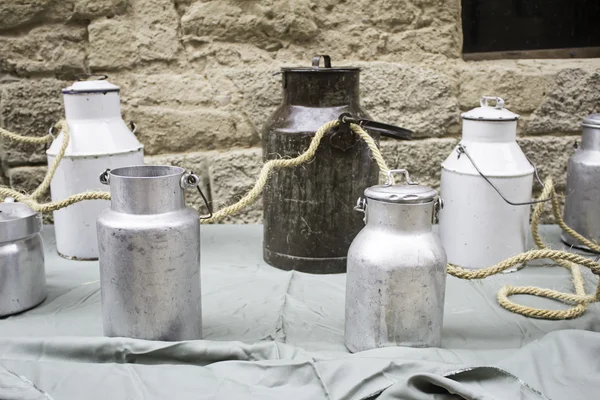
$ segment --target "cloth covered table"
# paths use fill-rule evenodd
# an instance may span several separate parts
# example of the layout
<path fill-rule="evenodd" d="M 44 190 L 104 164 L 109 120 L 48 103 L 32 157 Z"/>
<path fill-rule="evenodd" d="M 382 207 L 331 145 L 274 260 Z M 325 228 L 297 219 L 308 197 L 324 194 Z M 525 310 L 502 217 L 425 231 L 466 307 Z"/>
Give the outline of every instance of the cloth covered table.
<path fill-rule="evenodd" d="M 288 399 L 451 399 L 600 399 L 600 304 L 592 304 L 582 318 L 568 321 L 549 321 L 530 319 L 503 310 L 496 302 L 496 292 L 505 284 L 537 286 L 572 292 L 569 272 L 546 261 L 536 261 L 517 273 L 494 276 L 482 281 L 464 281 L 448 276 L 442 348 L 417 349 L 394 347 L 349 354 L 343 343 L 345 275 L 314 275 L 276 270 L 262 261 L 262 227 L 258 225 L 218 225 L 202 227 L 202 299 L 204 340 L 171 343 L 103 337 L 98 263 L 70 261 L 57 257 L 52 227 L 44 227 L 48 297 L 41 305 L 27 312 L 0 320 L 0 399 Z M 537 307 L 560 308 L 565 306 L 545 299 L 517 296 L 514 301 Z M 541 231 L 552 248 L 560 248 L 558 227 L 545 225 Z M 584 268 L 587 290 L 592 292 L 597 278 Z"/>

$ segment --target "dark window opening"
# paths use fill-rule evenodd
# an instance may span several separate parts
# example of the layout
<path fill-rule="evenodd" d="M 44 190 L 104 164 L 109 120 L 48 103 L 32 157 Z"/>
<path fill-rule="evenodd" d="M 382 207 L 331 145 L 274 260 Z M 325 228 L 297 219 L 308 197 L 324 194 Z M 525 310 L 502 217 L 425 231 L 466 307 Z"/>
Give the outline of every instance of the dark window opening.
<path fill-rule="evenodd" d="M 462 0 L 462 20 L 464 40 L 463 49 L 465 56 L 476 53 L 504 53 L 509 59 L 511 54 L 518 55 L 528 54 L 550 57 L 600 57 L 600 0 Z"/>

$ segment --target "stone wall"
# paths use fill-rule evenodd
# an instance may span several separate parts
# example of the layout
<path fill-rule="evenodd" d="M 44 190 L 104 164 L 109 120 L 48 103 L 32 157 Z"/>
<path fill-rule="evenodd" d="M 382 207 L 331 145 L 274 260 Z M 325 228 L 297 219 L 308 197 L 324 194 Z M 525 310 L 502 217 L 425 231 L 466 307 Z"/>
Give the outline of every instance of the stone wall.
<path fill-rule="evenodd" d="M 519 131 L 522 148 L 540 167 L 542 176 L 553 175 L 560 191 L 564 190 L 566 164 L 572 143 L 577 139 L 581 117 L 600 110 L 600 60 L 518 60 L 463 62 L 461 54 L 460 0 L 316 0 L 13 0 L 0 3 L 0 123 L 4 128 L 27 135 L 43 135 L 63 114 L 60 90 L 70 84 L 79 72 L 107 73 L 111 82 L 120 85 L 124 118 L 138 123 L 138 136 L 145 145 L 148 162 L 177 164 L 202 173 L 214 205 L 220 207 L 238 199 L 253 183 L 261 165 L 260 128 L 281 99 L 280 78 L 271 76 L 283 65 L 308 65 L 313 54 L 331 54 L 334 64 L 362 66 L 362 103 L 375 119 L 414 129 L 417 140 L 410 142 L 383 141 L 382 147 L 391 167 L 406 167 L 425 184 L 439 185 L 440 164 L 460 135 L 460 113 L 476 106 L 482 94 L 503 96 L 508 109 L 520 114 Z M 46 171 L 44 149 L 4 142 L 1 151 L 0 181 L 23 190 L 31 190 Z M 229 222 L 260 222 L 260 203 Z"/>

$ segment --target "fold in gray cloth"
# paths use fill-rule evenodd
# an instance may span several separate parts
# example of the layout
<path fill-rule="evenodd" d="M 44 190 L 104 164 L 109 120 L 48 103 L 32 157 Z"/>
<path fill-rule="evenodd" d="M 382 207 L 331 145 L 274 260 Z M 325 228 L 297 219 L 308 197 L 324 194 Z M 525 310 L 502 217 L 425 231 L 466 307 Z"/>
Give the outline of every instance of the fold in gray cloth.
<path fill-rule="evenodd" d="M 538 262 L 517 273 L 493 277 L 482 281 L 463 281 L 449 277 L 442 348 L 418 349 L 394 347 L 349 354 L 343 345 L 344 275 L 317 276 L 277 270 L 265 265 L 261 258 L 261 226 L 203 226 L 202 283 L 205 340 L 173 343 L 102 337 L 97 263 L 62 260 L 55 255 L 51 230 L 45 229 L 49 297 L 41 306 L 25 313 L 0 320 L 0 399 L 252 399 L 490 399 L 578 399 L 597 398 L 600 388 L 600 333 L 600 307 L 594 303 L 582 318 L 570 321 L 545 321 L 528 319 L 505 311 L 496 304 L 495 293 L 504 284 L 533 285 L 571 291 L 568 272 L 561 268 L 539 268 Z M 550 301 L 521 296 L 518 301 L 534 306 L 563 307 Z M 558 248 L 556 227 L 543 227 L 543 232 Z M 585 272 L 586 284 L 591 291 L 596 278 Z"/>

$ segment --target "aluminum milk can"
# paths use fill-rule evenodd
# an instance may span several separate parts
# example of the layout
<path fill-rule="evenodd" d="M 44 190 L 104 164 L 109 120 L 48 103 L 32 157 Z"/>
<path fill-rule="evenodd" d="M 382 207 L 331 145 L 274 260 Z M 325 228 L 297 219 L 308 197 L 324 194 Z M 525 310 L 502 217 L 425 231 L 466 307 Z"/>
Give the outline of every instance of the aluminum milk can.
<path fill-rule="evenodd" d="M 457 146 L 442 164 L 441 185 L 441 195 L 445 202 L 439 216 L 439 235 L 447 254 L 449 263 L 473 269 L 491 266 L 505 259 L 527 250 L 527 243 L 534 168 L 520 148 L 516 141 L 518 115 L 504 108 L 504 102 L 501 98 L 484 96 L 480 101 L 481 106 L 462 114 L 463 124 L 462 138 Z M 488 102 L 496 102 L 493 107 Z"/>
<path fill-rule="evenodd" d="M 78 81 L 62 91 L 64 98 L 66 120 L 68 124 L 70 139 L 65 155 L 61 162 L 51 183 L 52 201 L 58 201 L 74 194 L 90 190 L 106 190 L 98 181 L 98 173 L 108 168 L 143 164 L 143 147 L 121 117 L 119 87 L 104 80 Z M 54 222 L 57 251 L 62 257 L 83 260 L 98 259 L 98 251 L 95 225 L 98 215 L 110 205 L 107 200 L 93 200 L 78 203 L 54 212 Z M 61 147 L 63 136 L 62 132 L 47 151 L 48 163 L 52 164 Z"/>
<path fill-rule="evenodd" d="M 567 180 L 564 213 L 564 220 L 567 225 L 588 239 L 600 243 L 600 114 L 593 114 L 584 119 L 582 125 L 583 131 L 581 145 L 576 147 L 575 152 L 569 159 L 567 171 Z M 571 246 L 588 249 L 564 231 L 561 239 Z"/>
<path fill-rule="evenodd" d="M 43 243 L 40 233 L 42 226 L 42 217 L 40 213 L 36 213 L 26 205 L 21 203 L 5 202 L 0 204 L 0 317 L 9 315 L 29 309 L 41 303 L 47 295 Z"/>
<path fill-rule="evenodd" d="M 202 331 L 200 271 L 200 225 L 198 211 L 185 205 L 184 190 L 198 186 L 199 178 L 179 167 L 165 166 L 133 166 L 104 171 L 100 178 L 101 182 L 110 185 L 111 195 L 110 208 L 101 213 L 97 221 L 102 311 L 105 335 L 152 340 L 174 341 L 200 339 Z"/>
<path fill-rule="evenodd" d="M 393 170 L 388 173 L 387 184 L 367 188 L 364 193 L 365 199 L 359 199 L 356 209 L 364 212 L 366 225 L 358 234 L 350 246 L 348 257 L 345 318 L 345 343 L 351 353 L 385 346 L 439 347 L 441 342 L 446 276 L 446 255 L 438 237 L 432 230 L 433 217 L 442 203 L 434 189 L 411 182 L 407 170 Z M 391 173 L 404 173 L 409 185 L 393 185 L 391 178 Z"/>
<path fill-rule="evenodd" d="M 361 218 L 349 206 L 368 187 L 378 183 L 378 167 L 371 157 L 367 145 L 350 131 L 344 132 L 338 130 L 325 135 L 312 162 L 293 168 L 280 169 L 271 174 L 263 194 L 264 260 L 276 268 L 314 273 L 335 273 L 344 272 L 346 268 L 346 257 L 349 245 L 362 226 Z M 370 118 L 359 104 L 359 79 L 360 69 L 355 67 L 332 67 L 330 56 L 315 56 L 311 67 L 282 68 L 283 102 L 266 123 L 262 134 L 264 160 L 296 157 L 307 149 L 316 131 L 325 123 L 339 118 L 341 114 L 348 113 L 357 118 Z M 370 134 L 377 143 L 380 133 L 370 129 Z M 322 57 L 325 66 L 319 66 Z"/>

